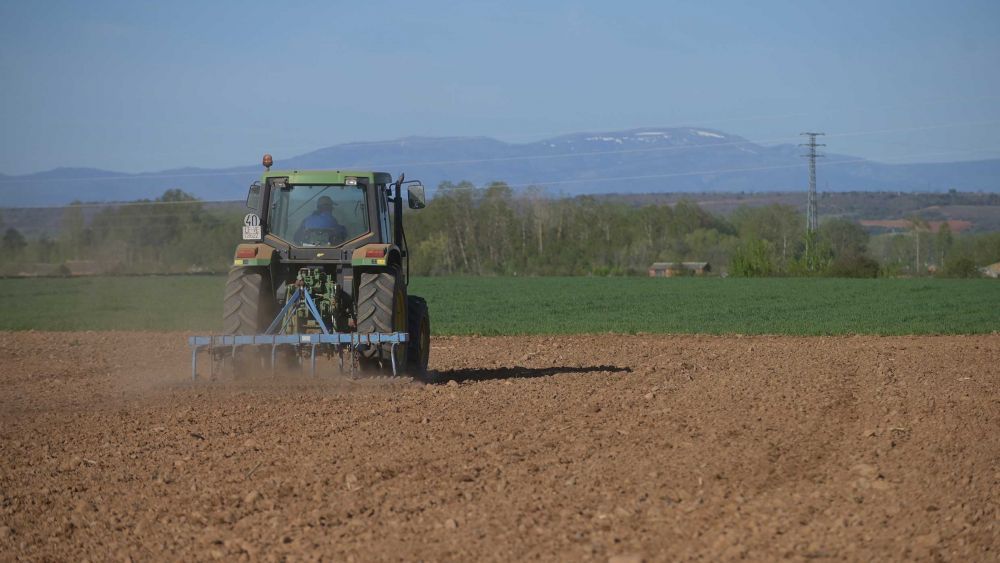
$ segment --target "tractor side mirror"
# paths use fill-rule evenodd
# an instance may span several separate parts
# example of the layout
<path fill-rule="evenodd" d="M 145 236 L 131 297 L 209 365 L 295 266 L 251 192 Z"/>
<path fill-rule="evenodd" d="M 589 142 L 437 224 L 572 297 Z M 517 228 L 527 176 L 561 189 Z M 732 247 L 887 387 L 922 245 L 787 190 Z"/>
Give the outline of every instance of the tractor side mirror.
<path fill-rule="evenodd" d="M 410 209 L 421 209 L 426 207 L 425 193 L 423 185 L 418 182 L 413 184 L 409 184 L 407 187 L 408 193 L 408 205 Z"/>
<path fill-rule="evenodd" d="M 258 210 L 260 209 L 261 188 L 262 188 L 260 182 L 254 182 L 249 189 L 246 201 L 246 206 L 251 209 Z"/>

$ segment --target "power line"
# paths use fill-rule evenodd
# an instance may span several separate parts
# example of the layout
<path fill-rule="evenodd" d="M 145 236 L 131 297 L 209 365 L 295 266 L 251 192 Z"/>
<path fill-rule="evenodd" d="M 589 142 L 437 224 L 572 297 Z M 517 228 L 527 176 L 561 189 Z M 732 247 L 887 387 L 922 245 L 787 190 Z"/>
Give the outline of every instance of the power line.
<path fill-rule="evenodd" d="M 722 169 L 707 170 L 636 176 L 621 176 L 567 180 L 545 181 L 538 181 L 528 184 L 506 184 L 510 187 L 530 187 L 542 184 L 553 185 L 596 182 L 597 181 L 648 179 L 658 179 L 676 177 L 758 171 L 799 168 L 801 164 L 792 164 L 790 165 L 779 165 Z M 947 154 L 959 154 L 981 152 L 989 152 L 1000 150 L 1000 146 L 989 148 L 955 151 L 941 151 L 933 153 L 914 154 L 908 155 L 910 158 L 936 156 Z M 872 163 L 870 159 L 863 158 L 837 160 L 818 165 L 825 166 L 864 163 Z"/>
<path fill-rule="evenodd" d="M 416 161 L 400 163 L 362 163 L 357 166 L 397 167 L 427 165 L 468 164 L 491 162 L 550 159 L 652 152 L 661 152 L 681 150 L 706 149 L 730 146 L 752 145 L 763 145 L 798 140 L 797 136 L 758 140 L 744 140 L 717 143 L 626 149 L 611 151 L 572 152 L 547 155 L 529 155 L 480 159 L 429 161 Z M 993 125 L 1000 124 L 1000 120 L 989 120 L 985 121 L 960 122 L 923 126 L 848 132 L 828 135 L 828 137 L 846 137 L 872 135 L 900 132 L 911 132 L 974 125 Z M 690 130 L 697 131 L 697 128 L 689 127 Z"/>
<path fill-rule="evenodd" d="M 939 97 L 904 103 L 883 104 L 848 108 L 844 106 L 811 106 L 823 112 L 842 112 L 849 109 L 852 115 L 865 111 L 903 108 L 1000 99 L 1000 95 Z M 659 125 L 660 128 L 697 128 L 690 125 L 695 122 L 701 126 L 712 124 L 746 121 L 773 120 L 790 118 L 816 116 L 815 112 L 795 112 L 779 114 L 753 115 L 723 118 L 718 117 L 702 118 L 675 119 L 673 124 Z M 389 140 L 371 141 L 355 141 L 343 142 L 334 146 L 352 149 L 383 145 L 398 145 L 413 141 L 424 145 L 451 141 L 457 138 L 476 138 L 475 136 L 456 134 L 445 134 L 440 137 L 427 137 L 411 136 Z M 305 145 L 289 145 L 269 146 L 270 150 L 284 149 L 295 150 L 305 150 L 310 153 L 329 148 L 321 142 Z M 215 130 L 253 132 L 271 134 L 271 129 L 260 127 L 228 127 L 210 126 Z M 534 138 L 541 137 L 540 141 L 580 133 L 579 130 L 533 135 Z M 151 123 L 146 124 L 151 127 Z"/>
<path fill-rule="evenodd" d="M 243 200 L 237 199 L 230 200 L 198 200 L 187 202 L 161 201 L 129 202 L 91 202 L 85 203 L 36 206 L 10 207 L 0 207 L 0 211 L 37 211 L 53 209 L 62 209 L 67 211 L 76 210 L 94 209 L 101 210 L 133 207 L 148 208 L 158 208 L 164 206 L 171 206 L 187 204 L 192 206 L 202 205 L 201 211 L 205 213 L 212 213 L 220 211 L 225 211 L 225 207 L 237 207 L 241 209 L 245 209 Z M 165 215 L 154 213 L 131 213 L 128 217 L 165 217 Z"/>

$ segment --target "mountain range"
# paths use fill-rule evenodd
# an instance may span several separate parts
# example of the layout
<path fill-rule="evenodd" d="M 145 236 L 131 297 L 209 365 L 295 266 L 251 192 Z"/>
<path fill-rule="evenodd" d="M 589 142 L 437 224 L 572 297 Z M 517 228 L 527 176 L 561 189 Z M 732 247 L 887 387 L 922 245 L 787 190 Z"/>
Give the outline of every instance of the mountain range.
<path fill-rule="evenodd" d="M 807 163 L 796 143 L 766 146 L 714 129 L 696 127 L 672 128 L 645 128 L 614 132 L 569 134 L 531 143 L 508 143 L 485 137 L 410 137 L 388 141 L 340 144 L 292 157 L 275 156 L 276 169 L 378 169 L 420 180 L 431 190 L 443 181 L 458 182 L 467 180 L 479 185 L 502 180 L 517 189 L 535 185 L 554 195 L 602 194 L 611 193 L 804 191 L 808 183 Z M 205 200 L 236 200 L 244 198 L 247 186 L 262 172 L 259 164 L 219 169 L 187 168 L 132 174 L 88 168 L 60 168 L 28 175 L 0 175 L 0 198 L 3 207 L 63 205 L 75 200 L 91 202 L 124 201 L 157 197 L 167 189 L 178 188 Z M 820 160 L 817 173 L 820 190 L 843 191 L 1000 191 L 1000 159 L 973 161 L 911 164 L 886 164 L 854 156 L 830 153 Z"/>

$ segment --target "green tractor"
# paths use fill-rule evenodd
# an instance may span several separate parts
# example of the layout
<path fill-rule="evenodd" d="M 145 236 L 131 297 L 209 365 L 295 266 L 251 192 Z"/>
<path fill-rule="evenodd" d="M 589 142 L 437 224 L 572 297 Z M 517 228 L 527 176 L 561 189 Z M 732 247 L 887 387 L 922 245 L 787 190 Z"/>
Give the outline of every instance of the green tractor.
<path fill-rule="evenodd" d="M 403 220 L 404 199 L 411 210 L 425 207 L 424 187 L 417 181 L 405 181 L 403 174 L 394 182 L 389 173 L 351 170 L 271 170 L 272 158 L 264 155 L 265 174 L 249 188 L 242 244 L 238 245 L 225 289 L 223 336 L 191 337 L 193 377 L 197 377 L 197 353 L 209 349 L 214 358 L 265 357 L 269 346 L 271 362 L 300 363 L 309 357 L 315 374 L 316 355 L 339 356 L 342 370 L 346 351 L 352 370 L 357 363 L 363 369 L 386 370 L 420 376 L 427 370 L 430 344 L 430 319 L 425 299 L 408 294 L 409 260 Z"/>

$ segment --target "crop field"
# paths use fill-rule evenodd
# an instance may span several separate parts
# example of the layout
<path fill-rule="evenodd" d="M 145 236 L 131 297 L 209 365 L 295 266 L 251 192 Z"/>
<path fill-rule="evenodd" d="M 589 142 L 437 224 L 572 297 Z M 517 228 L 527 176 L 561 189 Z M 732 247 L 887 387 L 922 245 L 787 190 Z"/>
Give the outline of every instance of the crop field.
<path fill-rule="evenodd" d="M 557 560 L 619 562 L 694 560 L 992 561 L 1000 549 L 1000 408 L 999 285 L 991 280 L 801 280 L 529 278 L 449 278 L 413 280 L 413 291 L 428 296 L 437 334 L 431 341 L 430 378 L 350 378 L 321 358 L 317 378 L 295 370 L 268 372 L 217 370 L 192 381 L 187 335 L 218 330 L 222 277 L 178 277 L 0 280 L 0 560 L 187 560 L 484 561 Z"/>
<path fill-rule="evenodd" d="M 502 278 L 415 278 L 410 291 L 428 298 L 435 335 L 524 335 L 593 333 L 746 334 L 826 335 L 845 334 L 979 334 L 1000 331 L 1000 283 L 990 280 L 905 279 L 794 279 Z M 212 332 L 221 329 L 221 294 L 226 279 L 218 276 L 153 276 L 145 277 L 12 279 L 0 280 L 0 330 L 186 330 Z"/>

